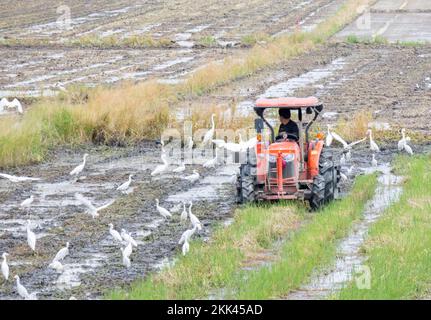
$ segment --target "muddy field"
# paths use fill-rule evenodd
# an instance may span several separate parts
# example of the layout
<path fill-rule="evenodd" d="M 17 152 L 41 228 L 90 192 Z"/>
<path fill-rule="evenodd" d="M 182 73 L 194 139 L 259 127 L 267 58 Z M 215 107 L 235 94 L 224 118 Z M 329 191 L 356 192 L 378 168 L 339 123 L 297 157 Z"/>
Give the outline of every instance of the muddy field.
<path fill-rule="evenodd" d="M 198 236 L 205 241 L 213 227 L 221 223 L 228 223 L 232 215 L 234 186 L 231 176 L 236 173 L 236 165 L 224 165 L 215 170 L 198 168 L 202 178 L 194 184 L 180 178 L 199 166 L 188 166 L 183 174 L 167 173 L 158 177 L 151 177 L 150 173 L 160 162 L 160 149 L 155 143 L 149 142 L 133 148 L 114 149 L 90 147 L 78 150 L 63 150 L 53 155 L 50 161 L 41 165 L 19 169 L 13 174 L 37 177 L 42 181 L 16 184 L 4 179 L 0 180 L 1 220 L 0 246 L 2 251 L 8 251 L 12 274 L 19 274 L 22 282 L 30 292 L 37 291 L 39 299 L 68 298 L 72 295 L 82 299 L 100 298 L 101 294 L 108 289 L 126 285 L 132 281 L 162 267 L 167 263 L 172 263 L 172 258 L 181 248 L 177 244 L 182 232 L 189 228 L 189 224 L 179 222 L 182 209 L 167 221 L 157 212 L 155 199 L 159 197 L 161 206 L 171 209 L 182 202 L 193 201 L 193 211 L 205 226 Z M 113 223 L 117 230 L 125 229 L 130 232 L 139 245 L 131 255 L 132 265 L 128 270 L 122 264 L 120 246 L 109 234 L 108 223 Z M 98 207 L 115 199 L 114 204 L 94 219 L 85 212 L 85 208 L 73 197 L 76 192 L 81 193 Z M 64 261 L 64 270 L 61 274 L 47 267 L 56 252 L 70 241 L 70 254 Z M 26 242 L 26 219 L 31 219 L 33 231 L 38 235 L 36 254 L 32 253 Z M 69 176 L 70 170 L 80 163 L 85 151 L 90 154 L 87 166 L 81 179 L 77 181 Z M 2 284 L 1 299 L 16 298 L 14 281 Z M 114 189 L 127 180 L 129 174 L 135 174 L 130 192 L 125 195 Z M 20 208 L 19 204 L 31 195 L 36 198 L 30 209 Z M 179 163 L 172 160 L 170 169 L 174 169 Z"/>
<path fill-rule="evenodd" d="M 0 38 L 15 38 L 32 42 L 49 39 L 50 45 L 30 47 L 26 46 L 0 47 L 0 53 L 3 62 L 0 67 L 0 97 L 53 95 L 63 87 L 82 84 L 91 86 L 102 83 L 109 84 L 124 80 L 140 80 L 157 77 L 169 81 L 180 81 L 186 75 L 207 62 L 221 59 L 232 52 L 240 50 L 245 36 L 262 33 L 274 35 L 298 29 L 310 29 L 340 7 L 344 0 L 327 0 L 311 1 L 297 0 L 268 2 L 259 0 L 246 3 L 239 1 L 228 1 L 192 2 L 186 0 L 166 3 L 166 1 L 116 1 L 114 6 L 111 1 L 71 1 L 67 4 L 70 8 L 71 20 L 70 28 L 66 30 L 59 27 L 56 22 L 60 15 L 56 12 L 58 5 L 51 1 L 23 2 L 18 8 L 14 2 L 6 1 L 0 14 Z M 124 48 L 104 49 L 79 49 L 79 44 L 66 48 L 66 44 L 83 36 L 96 36 L 102 39 L 114 35 L 120 39 L 135 36 L 147 36 L 157 40 L 164 39 L 172 42 L 169 47 L 128 50 Z M 209 39 L 211 45 L 208 49 L 201 46 Z M 1 19 L 13 16 L 17 19 Z"/>
<path fill-rule="evenodd" d="M 160 163 L 160 147 L 153 142 L 146 142 L 134 147 L 119 148 L 87 146 L 53 151 L 48 161 L 42 164 L 14 169 L 9 174 L 38 177 L 43 180 L 16 184 L 0 178 L 0 250 L 8 252 L 12 275 L 19 274 L 22 282 L 30 292 L 37 292 L 40 299 L 68 299 L 71 295 L 83 299 L 100 299 L 108 289 L 126 286 L 134 280 L 173 262 L 180 249 L 177 243 L 182 232 L 190 226 L 181 223 L 178 212 L 166 222 L 156 211 L 155 199 L 159 198 L 162 206 L 170 209 L 184 201 L 193 201 L 193 211 L 205 225 L 198 235 L 199 239 L 208 240 L 215 226 L 230 223 L 235 206 L 233 178 L 239 166 L 220 164 L 215 170 L 196 165 L 187 166 L 186 173 L 177 175 L 171 173 L 155 178 L 150 177 L 151 170 Z M 160 1 L 137 2 L 121 1 L 111 2 L 100 0 L 89 3 L 84 1 L 70 1 L 73 29 L 58 32 L 55 21 L 57 4 L 53 1 L 34 1 L 16 6 L 14 1 L 6 1 L 0 14 L 0 36 L 27 39 L 49 38 L 52 43 L 44 47 L 1 47 L 2 64 L 0 68 L 0 97 L 48 94 L 70 84 L 113 84 L 122 80 L 140 80 L 154 77 L 175 82 L 205 63 L 220 59 L 236 50 L 248 50 L 242 47 L 221 48 L 239 42 L 247 34 L 263 32 L 273 35 L 291 31 L 297 28 L 310 29 L 341 5 L 343 0 L 254 2 L 245 6 L 236 1 L 220 2 L 179 1 L 166 4 Z M 177 107 L 183 113 L 187 108 L 221 104 L 229 108 L 234 106 L 238 117 L 250 113 L 255 99 L 259 97 L 303 96 L 316 95 L 325 106 L 319 125 L 334 124 L 340 119 L 353 120 L 353 113 L 373 111 L 372 127 L 398 129 L 402 127 L 430 136 L 431 74 L 431 46 L 411 47 L 336 43 L 330 43 L 276 67 L 237 81 L 208 95 L 185 102 Z M 114 33 L 125 37 L 134 34 L 173 39 L 172 47 L 143 49 L 84 49 L 63 47 L 62 40 L 86 34 L 108 36 Z M 352 151 L 353 160 L 342 168 L 346 175 L 350 167 L 349 180 L 342 183 L 342 193 L 348 192 L 354 176 L 368 171 L 372 155 L 364 143 Z M 133 265 L 128 270 L 122 265 L 120 247 L 108 233 L 109 222 L 119 231 L 123 228 L 132 233 L 138 244 L 131 257 Z M 114 204 L 100 214 L 97 219 L 92 219 L 73 196 L 78 191 L 99 206 L 115 199 Z M 69 240 L 71 253 L 64 261 L 65 272 L 59 273 L 47 267 L 54 255 Z M 382 143 L 377 159 L 386 175 L 390 162 L 397 153 L 395 143 Z M 90 154 L 83 178 L 76 182 L 68 175 L 86 152 Z M 38 236 L 36 253 L 32 254 L 26 243 L 26 219 L 32 220 L 32 229 Z M 0 299 L 17 299 L 14 281 L 2 282 Z M 122 194 L 115 190 L 131 173 L 135 174 L 132 193 Z M 199 48 L 199 39 L 208 36 L 215 37 L 219 44 L 213 48 Z M 180 178 L 197 168 L 202 176 L 194 185 Z M 35 195 L 35 201 L 29 209 L 20 208 L 19 204 L 31 195 Z M 430 151 L 429 142 L 412 146 L 415 153 Z M 308 296 L 314 287 L 304 286 L 298 296 Z M 364 236 L 369 225 L 358 226 L 360 237 Z M 179 157 L 172 156 L 171 170 L 179 164 Z M 341 148 L 334 147 L 337 159 L 341 154 Z M 354 250 L 348 252 L 348 257 L 357 254 Z M 359 248 L 357 241 L 350 248 Z M 17 16 L 13 21 L 4 17 Z"/>

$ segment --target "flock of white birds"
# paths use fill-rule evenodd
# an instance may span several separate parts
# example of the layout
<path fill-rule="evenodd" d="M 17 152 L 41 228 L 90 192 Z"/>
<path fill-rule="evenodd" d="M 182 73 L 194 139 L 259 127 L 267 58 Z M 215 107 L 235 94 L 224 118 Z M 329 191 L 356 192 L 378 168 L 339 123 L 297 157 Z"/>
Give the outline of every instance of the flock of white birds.
<path fill-rule="evenodd" d="M 343 154 L 342 154 L 339 162 L 342 167 L 345 167 L 352 157 L 351 151 L 354 146 L 362 142 L 366 141 L 368 135 L 369 142 L 369 146 L 371 153 L 371 167 L 378 167 L 378 162 L 376 158 L 375 153 L 380 153 L 380 148 L 374 140 L 372 134 L 372 130 L 368 129 L 364 138 L 351 143 L 347 143 L 340 135 L 333 131 L 331 131 L 331 126 L 327 124 L 327 134 L 325 140 L 325 146 L 331 146 L 334 140 L 339 142 L 343 147 Z M 401 131 L 402 136 L 398 143 L 398 150 L 407 152 L 409 155 L 413 155 L 413 151 L 410 145 L 407 143 L 411 141 L 411 138 L 405 135 L 405 128 L 402 128 Z M 355 166 L 350 166 L 347 170 L 347 175 L 341 172 L 341 177 L 344 181 L 348 180 L 348 176 L 352 174 Z"/>
<path fill-rule="evenodd" d="M 187 209 L 185 201 L 182 203 L 183 209 L 180 215 L 180 220 L 183 222 L 190 221 L 192 228 L 183 232 L 178 243 L 182 248 L 183 255 L 190 251 L 190 240 L 197 230 L 202 230 L 203 225 L 198 218 L 192 211 L 193 202 L 189 201 Z M 114 225 L 110 222 L 109 226 L 109 232 L 113 239 L 121 245 L 120 249 L 122 257 L 122 264 L 128 269 L 131 265 L 130 256 L 138 245 L 129 232 L 122 228 L 120 233 L 114 229 Z M 86 212 L 94 219 L 98 217 L 100 212 L 113 204 L 115 200 L 110 201 L 102 206 L 97 207 L 88 199 L 79 193 L 75 193 L 75 199 L 86 208 Z M 63 272 L 64 267 L 61 262 L 69 253 L 69 242 L 67 242 L 65 247 L 60 249 L 48 266 L 58 272 Z M 161 140 L 162 148 L 161 157 L 163 164 L 159 165 L 151 172 L 151 176 L 160 175 L 168 171 L 169 165 L 168 156 L 164 148 L 164 142 Z M 21 284 L 19 276 L 15 274 L 17 292 L 23 299 L 37 299 L 36 293 L 29 293 L 27 289 Z M 27 244 L 33 252 L 36 252 L 36 235 L 31 229 L 31 221 L 27 219 L 26 233 L 27 231 Z M 89 154 L 84 154 L 82 162 L 70 172 L 70 176 L 75 178 L 74 182 L 78 181 L 86 166 Z M 38 181 L 42 179 L 38 178 L 28 177 L 21 176 L 21 177 L 0 173 L 0 177 L 8 180 L 14 183 L 29 181 Z M 232 151 L 240 149 L 244 150 L 255 145 L 252 143 L 256 139 L 252 139 L 243 144 L 242 140 L 239 144 L 227 144 L 220 146 Z M 211 118 L 212 126 L 206 134 L 202 142 L 204 144 L 214 143 L 220 145 L 220 141 L 212 139 L 215 132 L 214 113 Z M 160 206 L 159 199 L 155 199 L 157 212 L 165 219 L 171 218 L 174 211 L 181 211 L 178 207 L 171 209 L 172 213 L 164 207 Z M 8 252 L 2 254 L 3 260 L 1 265 L 2 275 L 7 282 L 9 278 Z M 115 189 L 123 193 L 127 193 L 132 183 L 132 173 L 126 181 Z M 205 162 L 202 167 L 209 168 L 215 168 L 218 163 L 218 154 L 216 149 L 215 157 Z M 28 210 L 36 198 L 32 195 L 20 203 L 21 208 Z M 200 175 L 197 170 L 193 170 L 193 174 L 182 177 L 192 183 L 199 181 Z M 187 170 L 183 161 L 179 166 L 171 171 L 175 173 L 181 173 Z M 188 147 L 191 151 L 195 143 L 190 137 Z"/>
<path fill-rule="evenodd" d="M 241 136 L 239 143 L 226 142 L 222 140 L 213 139 L 215 132 L 214 113 L 211 117 L 212 126 L 203 137 L 202 144 L 206 145 L 213 143 L 216 147 L 215 157 L 205 162 L 202 167 L 209 168 L 215 168 L 218 163 L 218 148 L 224 148 L 229 151 L 236 152 L 244 151 L 255 146 L 257 141 L 255 137 L 243 143 Z M 183 232 L 178 243 L 182 248 L 183 256 L 190 251 L 190 240 L 195 233 L 203 228 L 203 224 L 192 211 L 193 202 L 189 201 L 187 209 L 185 201 L 182 203 L 183 209 L 179 217 L 182 222 L 190 221 L 192 228 Z M 138 245 L 130 233 L 123 229 L 119 232 L 114 229 L 114 225 L 109 223 L 109 232 L 113 239 L 121 245 L 122 263 L 128 269 L 131 265 L 130 256 Z M 367 137 L 348 144 L 342 137 L 330 129 L 329 124 L 325 142 L 326 147 L 331 145 L 335 139 L 343 145 L 343 153 L 339 163 L 343 166 L 351 159 L 351 151 L 354 146 L 367 140 Z M 100 212 L 113 204 L 115 199 L 99 207 L 95 206 L 80 193 L 76 193 L 75 197 L 77 201 L 86 207 L 86 211 L 93 219 L 98 217 Z M 61 262 L 69 253 L 69 241 L 65 246 L 59 250 L 48 267 L 54 269 L 58 272 L 62 272 L 64 268 Z M 169 165 L 168 156 L 164 148 L 164 143 L 161 139 L 162 148 L 161 153 L 162 164 L 157 166 L 150 174 L 154 176 L 169 172 Z M 25 287 L 21 284 L 19 276 L 15 274 L 17 292 L 23 299 L 36 299 L 36 293 L 29 293 Z M 36 235 L 31 229 L 31 221 L 27 219 L 27 243 L 32 251 L 36 252 Z M 367 133 L 372 154 L 371 166 L 377 166 L 375 155 L 380 149 L 372 137 L 372 131 L 368 129 Z M 399 151 L 405 150 L 408 154 L 413 154 L 412 148 L 407 144 L 411 139 L 405 136 L 405 129 L 402 129 L 402 137 L 398 144 Z M 37 181 L 42 179 L 37 178 L 12 176 L 8 174 L 0 173 L 0 177 L 15 183 L 26 181 Z M 78 180 L 86 165 L 88 154 L 84 154 L 82 163 L 72 170 L 69 174 Z M 8 252 L 2 254 L 3 260 L 1 266 L 2 275 L 6 281 L 9 279 Z M 157 212 L 165 219 L 171 218 L 173 213 L 160 205 L 159 199 L 155 199 Z M 126 181 L 115 190 L 125 193 L 129 190 L 132 183 L 132 173 Z M 194 184 L 200 177 L 198 170 L 193 170 L 193 174 L 182 177 Z M 24 209 L 29 209 L 34 201 L 33 195 L 21 202 L 20 207 Z M 182 173 L 187 169 L 183 161 L 179 166 L 170 171 L 176 173 Z M 195 144 L 190 137 L 186 147 L 191 151 Z M 347 174 L 352 174 L 353 166 L 347 169 Z M 178 213 L 181 209 L 177 207 L 170 211 Z M 342 179 L 347 181 L 347 176 L 341 172 Z"/>

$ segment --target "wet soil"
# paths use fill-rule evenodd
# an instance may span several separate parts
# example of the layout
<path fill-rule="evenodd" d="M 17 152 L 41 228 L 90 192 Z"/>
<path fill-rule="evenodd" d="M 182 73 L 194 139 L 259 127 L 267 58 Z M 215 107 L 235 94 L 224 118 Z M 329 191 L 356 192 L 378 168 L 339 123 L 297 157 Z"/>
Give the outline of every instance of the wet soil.
<path fill-rule="evenodd" d="M 141 278 L 171 262 L 180 249 L 177 243 L 183 231 L 189 228 L 189 224 L 181 223 L 179 217 L 182 210 L 166 221 L 156 212 L 155 199 L 159 198 L 162 206 L 171 209 L 183 201 L 193 201 L 193 210 L 205 227 L 196 236 L 206 240 L 214 226 L 230 218 L 234 207 L 234 185 L 230 182 L 237 166 L 221 166 L 215 170 L 189 165 L 184 174 L 176 175 L 169 173 L 151 178 L 150 173 L 156 165 L 160 164 L 160 150 L 154 143 L 148 142 L 133 148 L 89 147 L 77 150 L 64 149 L 53 154 L 51 160 L 40 165 L 17 169 L 12 173 L 17 175 L 36 176 L 44 180 L 37 182 L 14 184 L 6 180 L 0 180 L 1 221 L 0 252 L 9 252 L 9 263 L 12 275 L 19 274 L 22 282 L 30 292 L 38 292 L 38 299 L 68 299 L 71 295 L 83 299 L 98 299 L 108 290 L 126 286 L 137 278 Z M 139 246 L 131 254 L 132 266 L 128 269 L 122 265 L 120 246 L 109 234 L 108 223 L 113 223 L 118 232 L 123 228 L 132 234 Z M 80 192 L 98 207 L 114 199 L 114 204 L 100 213 L 99 217 L 92 219 L 74 197 L 75 192 Z M 56 253 L 68 240 L 70 244 L 70 253 L 65 259 L 63 264 L 65 269 L 61 274 L 47 267 Z M 68 174 L 80 161 L 84 152 L 90 153 L 83 177 L 76 182 Z M 38 237 L 35 255 L 27 245 L 25 228 L 27 219 L 31 220 L 33 230 Z M 14 282 L 10 280 L 0 290 L 0 299 L 16 299 L 17 295 Z M 131 193 L 124 195 L 115 190 L 118 185 L 126 181 L 130 173 L 135 174 Z M 199 169 L 201 180 L 193 184 L 180 177 L 189 174 L 194 169 Z M 25 210 L 19 207 L 20 202 L 34 194 L 35 200 L 31 208 Z M 173 162 L 171 168 L 175 168 L 178 164 Z"/>

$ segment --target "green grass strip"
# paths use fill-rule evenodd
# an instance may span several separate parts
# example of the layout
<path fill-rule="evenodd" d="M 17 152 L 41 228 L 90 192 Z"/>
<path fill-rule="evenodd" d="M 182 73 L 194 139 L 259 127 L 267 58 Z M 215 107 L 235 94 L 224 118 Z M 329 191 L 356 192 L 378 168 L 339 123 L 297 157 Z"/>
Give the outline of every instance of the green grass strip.
<path fill-rule="evenodd" d="M 413 157 L 400 157 L 396 164 L 397 172 L 406 178 L 403 188 L 403 193 L 399 201 L 388 208 L 383 217 L 370 229 L 369 236 L 364 246 L 364 254 L 369 257 L 366 263 L 371 272 L 371 289 L 359 289 L 352 283 L 340 292 L 339 298 L 344 299 L 410 299 L 421 298 L 429 292 L 431 280 L 431 155 Z"/>
<path fill-rule="evenodd" d="M 333 203 L 313 217 L 311 222 L 300 228 L 297 228 L 305 216 L 305 207 L 301 204 L 284 206 L 283 204 L 261 207 L 249 206 L 236 211 L 234 223 L 226 228 L 218 228 L 210 243 L 192 242 L 190 252 L 186 257 L 179 256 L 176 265 L 133 284 L 130 289 L 113 291 L 105 296 L 109 299 L 191 299 L 208 298 L 213 289 L 230 288 L 237 284 L 239 288 L 239 294 L 231 298 L 255 298 L 259 299 L 270 298 L 287 292 L 301 283 L 311 274 L 312 270 L 334 258 L 335 252 L 336 240 L 346 234 L 352 222 L 360 216 L 365 203 L 373 194 L 376 182 L 375 176 L 358 177 L 351 195 L 340 201 Z M 274 263 L 271 268 L 262 268 L 255 272 L 248 271 L 250 276 L 246 281 L 238 283 L 238 279 L 245 262 L 263 250 L 273 248 L 274 243 L 283 239 L 286 241 L 280 253 L 281 259 Z"/>
<path fill-rule="evenodd" d="M 242 299 L 269 299 L 284 296 L 292 290 L 297 288 L 303 283 L 308 280 L 314 271 L 327 265 L 335 259 L 337 243 L 339 239 L 346 236 L 351 227 L 352 223 L 360 217 L 366 202 L 373 196 L 376 185 L 376 175 L 358 177 L 349 196 L 338 202 L 334 202 L 318 213 L 314 220 L 304 228 L 295 234 L 292 240 L 285 243 L 282 249 L 281 258 L 278 262 L 267 267 L 256 270 L 246 275 L 240 275 L 232 285 L 233 298 Z"/>

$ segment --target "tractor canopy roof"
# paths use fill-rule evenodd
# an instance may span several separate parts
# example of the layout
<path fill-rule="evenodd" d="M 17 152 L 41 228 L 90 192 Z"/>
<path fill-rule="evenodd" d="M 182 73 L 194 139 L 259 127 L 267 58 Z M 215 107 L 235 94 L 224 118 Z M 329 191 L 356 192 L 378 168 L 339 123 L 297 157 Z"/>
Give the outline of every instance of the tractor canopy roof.
<path fill-rule="evenodd" d="M 316 97 L 299 98 L 293 97 L 282 97 L 278 98 L 261 98 L 256 101 L 255 105 L 255 109 L 276 108 L 280 108 L 295 109 L 313 107 L 322 107 L 322 105 Z"/>

